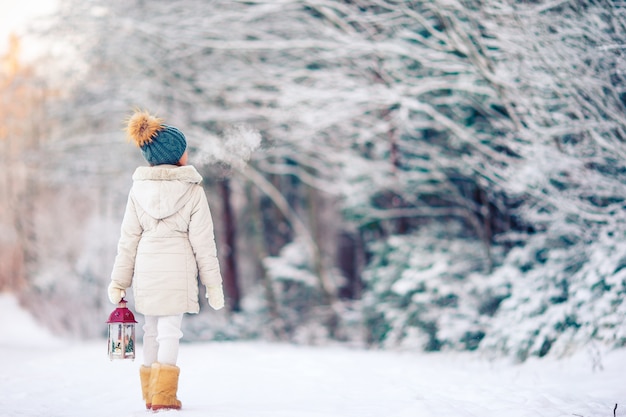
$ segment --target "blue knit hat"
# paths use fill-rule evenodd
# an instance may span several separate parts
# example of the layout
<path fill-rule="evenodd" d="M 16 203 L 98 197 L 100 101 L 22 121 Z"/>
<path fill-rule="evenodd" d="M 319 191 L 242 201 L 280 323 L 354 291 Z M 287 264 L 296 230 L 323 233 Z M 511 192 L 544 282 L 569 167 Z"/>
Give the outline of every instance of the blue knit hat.
<path fill-rule="evenodd" d="M 185 136 L 181 131 L 174 127 L 163 124 L 161 119 L 150 115 L 147 111 L 137 111 L 131 117 L 128 122 L 127 131 L 129 137 L 141 150 L 143 156 L 150 165 L 154 165 L 169 164 L 176 165 L 183 155 L 187 146 Z"/>

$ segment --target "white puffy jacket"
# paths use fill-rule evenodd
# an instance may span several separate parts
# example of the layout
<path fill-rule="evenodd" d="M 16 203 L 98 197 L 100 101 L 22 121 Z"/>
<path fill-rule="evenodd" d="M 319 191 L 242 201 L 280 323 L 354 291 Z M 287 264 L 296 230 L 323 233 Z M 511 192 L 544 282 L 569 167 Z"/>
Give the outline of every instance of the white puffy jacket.
<path fill-rule="evenodd" d="M 221 290 L 222 281 L 216 250 L 212 218 L 206 196 L 201 185 L 202 177 L 193 166 L 158 165 L 153 167 L 138 167 L 133 175 L 133 185 L 130 191 L 121 229 L 121 234 L 109 288 L 125 289 L 133 285 L 136 311 L 146 315 L 172 315 L 184 313 L 195 313 L 199 312 L 198 291 L 198 278 L 208 288 Z"/>

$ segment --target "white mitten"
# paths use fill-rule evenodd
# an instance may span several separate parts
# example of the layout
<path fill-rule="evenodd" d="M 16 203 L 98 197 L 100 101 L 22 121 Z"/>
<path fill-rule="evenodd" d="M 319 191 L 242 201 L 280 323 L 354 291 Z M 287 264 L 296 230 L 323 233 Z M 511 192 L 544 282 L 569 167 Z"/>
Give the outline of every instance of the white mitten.
<path fill-rule="evenodd" d="M 221 285 L 215 286 L 206 286 L 206 296 L 208 300 L 209 305 L 215 310 L 219 310 L 224 307 L 224 295 L 223 290 Z"/>
<path fill-rule="evenodd" d="M 109 300 L 114 304 L 118 304 L 120 301 L 125 295 L 125 291 L 124 289 L 119 287 L 113 280 L 109 285 L 108 288 L 108 292 Z"/>

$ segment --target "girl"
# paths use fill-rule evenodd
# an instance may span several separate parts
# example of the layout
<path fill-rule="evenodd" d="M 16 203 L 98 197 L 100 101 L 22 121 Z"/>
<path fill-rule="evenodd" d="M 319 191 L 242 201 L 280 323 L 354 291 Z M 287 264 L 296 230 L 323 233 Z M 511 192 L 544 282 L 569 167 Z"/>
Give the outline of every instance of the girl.
<path fill-rule="evenodd" d="M 185 136 L 181 131 L 144 111 L 136 111 L 128 121 L 127 132 L 129 139 L 137 145 L 150 166 L 138 167 L 133 175 L 133 184 L 129 194 L 108 293 L 111 302 L 116 305 L 125 295 L 125 291 L 132 283 L 136 311 L 145 315 L 143 346 L 144 363 L 140 368 L 142 393 L 148 409 L 181 409 L 181 402 L 176 398 L 180 369 L 176 366 L 183 313 L 199 313 L 197 277 L 205 286 L 209 305 L 217 311 L 225 305 L 211 215 L 205 194 L 201 185 L 202 177 L 193 166 L 186 165 L 188 156 Z"/>

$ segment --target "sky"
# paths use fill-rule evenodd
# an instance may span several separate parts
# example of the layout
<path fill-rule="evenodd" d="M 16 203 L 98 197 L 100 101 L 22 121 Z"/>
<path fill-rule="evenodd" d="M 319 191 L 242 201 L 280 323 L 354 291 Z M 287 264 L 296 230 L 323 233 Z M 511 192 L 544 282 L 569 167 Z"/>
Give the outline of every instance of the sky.
<path fill-rule="evenodd" d="M 29 22 L 40 16 L 53 12 L 58 4 L 58 0 L 0 0 L 0 55 L 6 52 L 8 44 L 8 38 L 11 33 L 21 34 Z"/>
<path fill-rule="evenodd" d="M 585 351 L 559 361 L 553 358 L 533 358 L 521 365 L 502 360 L 489 360 L 468 352 L 426 353 L 411 351 L 360 350 L 341 346 L 301 346 L 253 341 L 186 343 L 181 345 L 178 364 L 181 370 L 178 395 L 183 404 L 182 411 L 158 412 L 158 416 L 195 417 L 581 417 L 626 417 L 626 391 L 624 387 L 625 349 L 606 352 L 594 357 Z M 143 361 L 139 345 L 137 360 L 108 360 L 106 340 L 80 341 L 56 337 L 36 323 L 11 294 L 0 294 L 0 351 L 0 417 L 18 416 L 39 417 L 149 417 L 141 398 L 138 368 Z M 105 317 L 93 326 L 106 326 Z"/>

